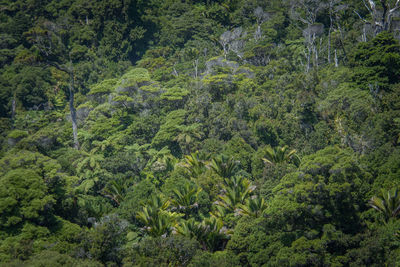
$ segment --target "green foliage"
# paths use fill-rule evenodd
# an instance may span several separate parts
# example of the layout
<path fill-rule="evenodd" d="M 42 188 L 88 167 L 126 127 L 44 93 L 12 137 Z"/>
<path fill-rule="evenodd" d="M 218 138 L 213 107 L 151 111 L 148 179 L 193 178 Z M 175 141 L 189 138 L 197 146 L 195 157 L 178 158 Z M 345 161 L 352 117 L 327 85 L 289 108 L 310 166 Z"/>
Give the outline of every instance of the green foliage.
<path fill-rule="evenodd" d="M 261 265 L 271 261 L 271 256 L 275 251 L 280 249 L 279 239 L 275 236 L 271 235 L 266 232 L 261 219 L 256 219 L 246 216 L 241 219 L 235 229 L 232 236 L 227 245 L 227 251 L 236 256 L 239 265 Z"/>
<path fill-rule="evenodd" d="M 152 145 L 159 148 L 163 147 L 168 145 L 171 150 L 174 154 L 179 153 L 174 145 L 175 141 L 174 142 L 175 137 L 179 132 L 179 128 L 184 122 L 186 114 L 186 110 L 177 110 L 170 112 L 167 116 L 163 125 L 161 125 L 160 129 L 155 136 L 152 141 Z"/>
<path fill-rule="evenodd" d="M 239 161 L 242 168 L 246 171 L 251 172 L 251 161 L 252 153 L 254 153 L 254 149 L 242 138 L 238 136 L 234 136 L 230 141 L 226 143 L 224 150 L 224 154 L 229 157 L 232 157 Z"/>
<path fill-rule="evenodd" d="M 107 79 L 109 80 L 104 80 L 97 84 L 92 87 L 89 92 L 88 95 L 98 95 L 110 93 L 112 92 L 117 82 L 117 79 Z"/>
<path fill-rule="evenodd" d="M 86 194 L 90 192 L 96 191 L 104 185 L 110 178 L 110 174 L 100 166 L 104 160 L 104 158 L 101 154 L 89 153 L 83 152 L 84 157 L 80 158 L 73 163 L 76 168 L 77 175 L 81 178 L 81 182 L 79 186 L 76 187 L 76 193 L 84 193 Z"/>
<path fill-rule="evenodd" d="M 176 86 L 175 87 L 169 88 L 168 87 L 167 91 L 161 94 L 161 99 L 164 99 L 170 101 L 176 101 L 181 100 L 186 97 L 189 93 L 189 91 Z"/>
<path fill-rule="evenodd" d="M 151 198 L 155 193 L 156 188 L 151 182 L 147 180 L 143 180 L 130 188 L 127 193 L 124 202 L 122 202 L 119 208 L 119 212 L 123 218 L 127 219 L 132 223 L 136 223 L 136 214 L 140 211 L 142 207 L 141 207 L 140 203 L 145 202 L 151 199 Z"/>
<path fill-rule="evenodd" d="M 286 146 L 284 147 L 267 148 L 265 158 L 263 158 L 263 161 L 267 164 L 277 164 L 290 161 L 297 166 L 301 165 L 300 164 L 300 159 L 296 154 L 296 150 L 294 150 L 288 151 L 288 147 Z"/>
<path fill-rule="evenodd" d="M 1 171 L 0 172 L 0 182 L 2 185 L 1 193 L 2 197 L 2 214 L 1 225 L 7 229 L 12 229 L 16 230 L 24 225 L 25 222 L 50 226 L 52 219 L 52 209 L 61 204 L 62 198 L 64 198 L 64 190 L 63 185 L 66 177 L 65 174 L 59 172 L 61 167 L 56 161 L 37 153 L 20 150 L 14 154 L 8 154 L 0 160 Z"/>
<path fill-rule="evenodd" d="M 183 215 L 178 213 L 172 212 L 166 210 L 170 204 L 170 200 L 163 201 L 160 196 L 154 195 L 151 200 L 147 204 L 143 206 L 141 211 L 138 212 L 136 216 L 141 223 L 145 225 L 145 231 L 150 235 L 154 237 L 158 237 L 164 235 L 169 235 L 172 231 L 172 227 L 176 226 L 177 220 Z"/>
<path fill-rule="evenodd" d="M 178 211 L 182 211 L 186 213 L 192 209 L 198 207 L 198 196 L 202 189 L 200 187 L 199 189 L 195 186 L 188 182 L 186 182 L 184 186 L 173 190 L 173 199 L 171 199 L 171 203 Z"/>
<path fill-rule="evenodd" d="M 87 236 L 83 245 L 83 249 L 87 251 L 91 256 L 93 258 L 101 262 L 106 265 L 111 263 L 120 264 L 122 260 L 119 252 L 125 242 L 126 231 L 127 225 L 126 221 L 122 220 L 117 216 L 112 214 L 103 217 L 87 234 Z"/>
<path fill-rule="evenodd" d="M 398 72 L 400 61 L 400 47 L 397 40 L 395 40 L 392 34 L 388 32 L 382 32 L 369 42 L 360 44 L 359 46 L 354 52 L 353 58 L 351 62 L 353 66 L 357 67 L 354 74 L 353 79 L 360 85 L 362 89 L 377 90 L 381 88 L 385 90 L 390 85 L 399 82 L 399 72 Z"/>
<path fill-rule="evenodd" d="M 363 236 L 363 240 L 359 248 L 353 250 L 348 253 L 351 259 L 350 261 L 360 265 L 367 264 L 374 264 L 379 265 L 386 264 L 390 265 L 392 264 L 396 265 L 399 261 L 399 240 L 397 234 L 398 232 L 399 222 L 398 220 L 381 225 L 377 230 Z"/>
<path fill-rule="evenodd" d="M 287 175 L 282 179 L 280 184 L 274 190 L 275 196 L 271 201 L 268 209 L 267 214 L 271 216 L 277 216 L 277 220 L 285 218 L 281 223 L 291 221 L 296 224 L 288 223 L 297 229 L 320 229 L 316 231 L 321 231 L 321 221 L 328 221 L 338 229 L 346 233 L 353 233 L 360 230 L 357 225 L 360 223 L 360 212 L 366 209 L 365 193 L 369 188 L 368 182 L 371 175 L 363 171 L 356 163 L 354 157 L 350 151 L 340 149 L 336 147 L 328 147 L 312 155 L 305 158 L 300 167 L 300 172 L 294 172 Z"/>
<path fill-rule="evenodd" d="M 192 149 L 193 144 L 196 139 L 199 140 L 203 135 L 203 134 L 199 128 L 203 125 L 196 123 L 191 125 L 185 126 L 187 125 L 178 126 L 178 130 L 181 132 L 176 136 L 175 140 L 180 144 L 181 149 L 185 154 L 189 154 Z"/>
<path fill-rule="evenodd" d="M 182 235 L 188 238 L 195 238 L 201 245 L 204 250 L 214 251 L 222 249 L 225 246 L 226 242 L 229 238 L 229 234 L 226 229 L 223 229 L 223 223 L 221 219 L 216 218 L 212 216 L 213 217 L 208 218 L 204 218 L 202 222 L 197 222 L 192 219 L 187 221 L 183 221 L 177 226 L 176 230 L 179 235 Z"/>
<path fill-rule="evenodd" d="M 194 153 L 185 156 L 185 159 L 182 165 L 185 169 L 189 175 L 190 178 L 196 178 L 206 171 L 206 167 L 208 162 L 208 157 L 206 154 L 198 152 L 194 152 Z"/>
<path fill-rule="evenodd" d="M 195 257 L 194 256 L 189 266 L 197 266 L 195 267 L 205 266 L 209 267 L 214 266 L 237 266 L 238 264 L 235 256 L 233 253 L 229 253 L 229 252 L 225 250 L 223 251 L 217 251 L 213 253 L 207 252 L 201 252 L 203 253 L 198 252 Z"/>
<path fill-rule="evenodd" d="M 233 158 L 229 158 L 223 155 L 220 156 L 212 159 L 210 164 L 210 168 L 218 175 L 223 178 L 230 178 L 234 176 L 238 170 L 238 163 L 233 160 Z"/>
<path fill-rule="evenodd" d="M 140 68 L 136 68 L 131 70 L 122 76 L 116 83 L 115 88 L 122 88 L 120 89 L 129 88 L 133 88 L 137 89 L 143 86 L 148 84 L 149 81 L 150 83 L 150 77 L 149 73 L 146 69 Z"/>
<path fill-rule="evenodd" d="M 375 196 L 370 199 L 369 204 L 370 206 L 379 212 L 382 213 L 386 222 L 390 219 L 392 218 L 396 218 L 400 213 L 400 197 L 397 189 L 394 189 L 386 191 L 384 189 L 379 196 Z"/>
<path fill-rule="evenodd" d="M 124 189 L 125 191 L 125 189 L 124 185 L 114 180 L 112 181 L 110 181 L 103 189 L 103 194 L 107 197 L 111 199 L 118 207 L 123 200 L 125 195 Z"/>
<path fill-rule="evenodd" d="M 11 98 L 15 97 L 20 108 L 35 108 L 43 109 L 43 105 L 45 105 L 48 99 L 48 94 L 51 89 L 51 86 L 53 82 L 52 77 L 49 70 L 45 71 L 38 67 L 28 66 L 15 66 L 9 67 L 1 72 L 1 76 L 2 92 L 0 96 L 1 98 L 3 114 L 6 115 L 11 116 L 12 110 L 12 102 Z"/>
<path fill-rule="evenodd" d="M 173 235 L 168 237 L 162 237 L 146 239 L 141 242 L 138 246 L 129 251 L 128 257 L 125 258 L 125 266 L 168 266 L 172 265 L 177 266 L 183 266 L 187 265 L 196 253 L 198 249 L 199 245 L 196 241 L 177 235 Z"/>
<path fill-rule="evenodd" d="M 246 203 L 245 205 L 241 204 L 239 206 L 241 214 L 242 213 L 249 216 L 257 218 L 258 217 L 262 216 L 266 210 L 267 206 L 263 197 L 258 196 L 258 197 L 247 199 Z"/>
<path fill-rule="evenodd" d="M 231 213 L 236 212 L 237 208 L 241 207 L 246 201 L 254 190 L 256 186 L 253 186 L 249 180 L 241 176 L 234 176 L 226 179 L 225 177 L 223 187 L 224 194 L 219 196 L 219 200 L 216 204 L 216 211 L 213 213 L 218 216 L 223 216 L 227 213 Z"/>
<path fill-rule="evenodd" d="M 209 76 L 204 79 L 204 82 L 206 86 L 208 86 L 211 95 L 215 101 L 219 101 L 223 100 L 223 96 L 227 95 L 227 94 L 232 92 L 235 88 L 232 75 L 226 74 L 219 74 L 217 75 Z"/>
<path fill-rule="evenodd" d="M 23 261 L 17 261 L 7 262 L 8 266 L 16 266 L 14 267 L 26 265 L 37 267 L 50 266 L 60 267 L 65 266 L 85 266 L 89 267 L 102 266 L 102 263 L 92 260 L 79 260 L 70 256 L 66 254 L 61 254 L 57 252 L 49 250 L 50 251 L 44 251 L 34 256 L 27 261 L 21 262 Z"/>
<path fill-rule="evenodd" d="M 8 138 L 17 139 L 21 139 L 28 136 L 28 133 L 26 131 L 18 130 L 19 129 L 11 131 L 8 135 Z"/>
<path fill-rule="evenodd" d="M 278 140 L 279 140 L 277 131 L 273 121 L 270 120 L 265 118 L 261 118 L 256 121 L 254 126 L 255 132 L 255 133 L 260 140 L 264 143 L 269 144 L 273 146 L 277 145 Z"/>
<path fill-rule="evenodd" d="M 384 188 L 397 188 L 399 181 L 399 177 L 398 173 L 400 161 L 398 156 L 400 151 L 397 149 L 390 151 L 386 146 L 378 150 L 373 154 L 370 155 L 370 157 L 365 157 L 364 161 L 365 160 L 370 162 L 371 168 L 377 171 L 377 176 L 374 181 L 374 191 L 371 195 L 381 191 Z M 387 155 L 389 151 L 391 152 L 389 156 L 382 156 L 382 154 Z"/>
<path fill-rule="evenodd" d="M 214 1 L 124 1 L 120 0 L 88 1 L 17 1 L 4 0 L 1 7 L 0 28 L 0 266 L 349 266 L 398 266 L 400 251 L 397 189 L 400 184 L 400 52 L 398 39 L 395 1 L 382 1 L 375 12 L 368 1 L 295 1 L 224 0 Z M 389 31 L 377 34 L 376 25 L 365 21 L 377 19 L 386 3 L 386 16 L 391 22 Z M 78 140 L 70 140 L 76 127 Z M 71 121 L 77 121 L 73 131 Z"/>
<path fill-rule="evenodd" d="M 22 224 L 27 221 L 34 222 L 40 224 L 47 220 L 46 210 L 54 204 L 54 198 L 48 194 L 48 190 L 46 185 L 42 178 L 38 174 L 31 170 L 21 169 L 14 169 L 1 177 L 0 184 L 2 189 L 0 193 L 1 199 L 1 225 L 3 229 L 12 229 Z"/>

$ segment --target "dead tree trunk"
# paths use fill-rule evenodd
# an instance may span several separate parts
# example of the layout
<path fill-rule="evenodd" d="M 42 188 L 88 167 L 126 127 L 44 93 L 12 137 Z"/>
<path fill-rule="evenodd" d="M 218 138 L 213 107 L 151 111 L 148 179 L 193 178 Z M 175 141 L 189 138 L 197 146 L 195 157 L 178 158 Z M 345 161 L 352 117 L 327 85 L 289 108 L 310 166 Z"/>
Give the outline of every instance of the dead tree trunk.
<path fill-rule="evenodd" d="M 54 62 L 49 61 L 48 64 L 52 66 L 61 71 L 65 72 L 69 77 L 69 83 L 68 87 L 69 91 L 69 103 L 70 115 L 72 123 L 73 136 L 74 148 L 78 150 L 79 150 L 80 147 L 78 137 L 77 129 L 78 129 L 77 125 L 76 112 L 74 105 L 74 92 L 75 88 L 74 83 L 74 72 L 71 60 L 69 63 L 69 66 L 58 64 Z"/>
<path fill-rule="evenodd" d="M 193 65 L 195 70 L 195 77 L 197 80 L 198 76 L 198 69 L 199 59 L 198 58 L 193 61 Z"/>
<path fill-rule="evenodd" d="M 396 10 L 400 8 L 400 0 L 398 0 L 392 5 L 391 6 L 390 1 L 386 0 L 380 0 L 379 2 L 381 10 L 378 10 L 378 8 L 374 0 L 362 0 L 365 6 L 371 15 L 373 21 L 374 33 L 375 37 L 379 32 L 386 31 L 390 30 L 392 19 L 394 14 Z"/>
<path fill-rule="evenodd" d="M 77 131 L 77 126 L 76 111 L 74 105 L 74 76 L 72 70 L 69 74 L 70 78 L 69 85 L 69 103 L 70 113 L 72 124 L 73 134 L 74 148 L 78 150 L 79 150 L 79 143 Z"/>
<path fill-rule="evenodd" d="M 14 93 L 12 101 L 12 106 L 11 115 L 11 119 L 14 120 L 16 112 L 16 97 L 15 93 Z"/>
<path fill-rule="evenodd" d="M 328 64 L 331 64 L 331 31 L 332 27 L 329 28 L 328 39 L 328 58 L 327 58 L 328 60 Z"/>
<path fill-rule="evenodd" d="M 336 56 L 334 58 L 335 66 L 337 69 L 338 65 L 337 51 L 335 48 L 334 52 L 334 56 Z"/>
<path fill-rule="evenodd" d="M 319 59 L 316 41 L 316 37 L 322 35 L 323 31 L 323 24 L 316 23 L 317 17 L 321 10 L 326 8 L 326 4 L 319 0 L 313 0 L 309 1 L 305 0 L 292 0 L 291 2 L 290 17 L 295 20 L 297 20 L 306 25 L 306 27 L 303 31 L 303 35 L 305 38 L 305 42 L 306 50 L 305 54 L 307 62 L 306 69 L 305 71 L 308 72 L 311 68 L 311 62 L 314 68 L 318 69 Z"/>
<path fill-rule="evenodd" d="M 57 24 L 49 21 L 45 21 L 40 24 L 39 30 L 34 30 L 29 33 L 29 39 L 32 44 L 34 44 L 41 54 L 41 58 L 39 58 L 37 63 L 45 65 L 46 67 L 51 66 L 68 75 L 69 81 L 68 89 L 69 93 L 69 105 L 72 124 L 74 148 L 79 150 L 79 144 L 77 130 L 77 126 L 76 111 L 74 107 L 74 70 L 71 58 L 71 52 L 68 43 L 68 32 L 71 28 L 69 24 Z"/>

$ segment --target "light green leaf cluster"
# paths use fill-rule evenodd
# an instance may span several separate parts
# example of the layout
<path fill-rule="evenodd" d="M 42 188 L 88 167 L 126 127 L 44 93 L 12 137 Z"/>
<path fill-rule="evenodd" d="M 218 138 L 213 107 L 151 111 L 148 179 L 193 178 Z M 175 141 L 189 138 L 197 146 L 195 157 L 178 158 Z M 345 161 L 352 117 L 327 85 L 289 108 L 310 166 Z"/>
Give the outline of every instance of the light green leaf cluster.
<path fill-rule="evenodd" d="M 106 79 L 108 80 L 104 80 L 92 86 L 88 94 L 88 95 L 107 94 L 113 92 L 118 80 L 116 79 Z"/>

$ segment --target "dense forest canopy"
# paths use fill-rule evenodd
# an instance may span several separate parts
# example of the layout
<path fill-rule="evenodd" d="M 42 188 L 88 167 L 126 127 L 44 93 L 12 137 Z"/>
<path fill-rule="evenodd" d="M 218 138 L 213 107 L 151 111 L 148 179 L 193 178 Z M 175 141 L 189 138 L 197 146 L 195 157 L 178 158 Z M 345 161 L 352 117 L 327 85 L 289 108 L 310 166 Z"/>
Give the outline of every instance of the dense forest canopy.
<path fill-rule="evenodd" d="M 394 0 L 123 0 L 2 0 L 0 8 L 0 266 L 400 266 L 400 33 L 400 1 Z"/>

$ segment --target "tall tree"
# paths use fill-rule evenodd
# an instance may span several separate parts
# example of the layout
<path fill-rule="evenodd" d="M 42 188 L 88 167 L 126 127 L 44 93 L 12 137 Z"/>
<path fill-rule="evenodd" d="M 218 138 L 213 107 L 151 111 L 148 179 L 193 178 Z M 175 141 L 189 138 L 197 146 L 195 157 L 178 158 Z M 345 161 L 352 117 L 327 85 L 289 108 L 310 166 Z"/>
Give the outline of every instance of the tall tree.
<path fill-rule="evenodd" d="M 381 32 L 390 30 L 393 16 L 396 10 L 400 8 L 400 0 L 380 0 L 378 5 L 372 0 L 362 0 L 365 6 L 368 10 L 370 14 L 373 21 L 374 35 L 376 35 Z"/>
<path fill-rule="evenodd" d="M 313 62 L 313 66 L 318 67 L 319 56 L 319 52 L 317 48 L 317 37 L 322 35 L 324 30 L 323 24 L 317 24 L 317 18 L 321 11 L 326 8 L 326 3 L 320 0 L 300 0 L 298 1 L 292 1 L 291 4 L 290 16 L 295 20 L 297 20 L 306 25 L 306 27 L 303 31 L 303 35 L 305 38 L 306 49 L 305 54 L 307 62 L 306 65 L 306 72 L 310 71 L 311 65 L 311 59 Z"/>
<path fill-rule="evenodd" d="M 73 134 L 74 148 L 79 150 L 79 142 L 77 132 L 77 126 L 76 111 L 74 105 L 75 81 L 75 71 L 71 55 L 73 51 L 73 47 L 70 41 L 71 34 L 70 29 L 70 25 L 66 19 L 63 22 L 58 24 L 48 21 L 44 21 L 27 32 L 28 39 L 34 46 L 38 54 L 37 62 L 54 67 L 58 70 L 66 73 L 68 76 L 69 107 L 72 124 Z"/>

